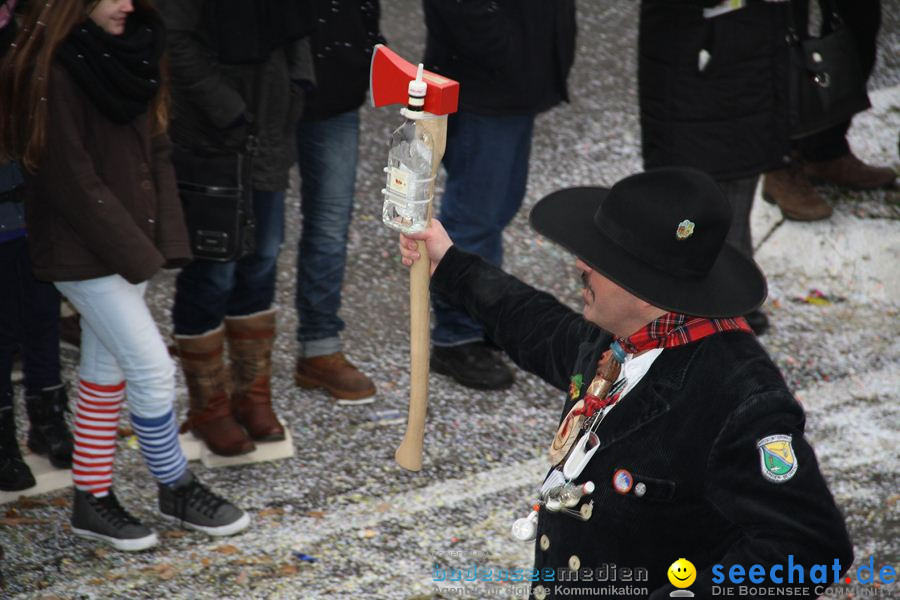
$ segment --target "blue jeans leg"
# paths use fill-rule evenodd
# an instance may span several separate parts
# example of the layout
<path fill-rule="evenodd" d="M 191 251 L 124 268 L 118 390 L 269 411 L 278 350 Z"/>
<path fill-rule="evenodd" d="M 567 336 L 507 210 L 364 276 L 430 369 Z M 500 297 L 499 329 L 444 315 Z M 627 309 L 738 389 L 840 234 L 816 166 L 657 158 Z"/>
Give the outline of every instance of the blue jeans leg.
<path fill-rule="evenodd" d="M 325 120 L 300 123 L 297 131 L 298 161 L 301 179 L 301 196 L 302 228 L 298 249 L 297 268 L 296 307 L 299 319 L 297 334 L 300 356 L 310 357 L 328 354 L 341 350 L 340 333 L 346 325 L 338 315 L 345 268 L 348 231 L 352 215 L 357 161 L 358 157 L 359 115 L 355 110 Z"/>
<path fill-rule="evenodd" d="M 256 247 L 254 252 L 236 261 L 222 263 L 202 260 L 194 261 L 182 270 L 177 277 L 173 317 L 175 335 L 198 335 L 215 329 L 221 324 L 225 316 L 243 316 L 270 309 L 274 299 L 277 270 L 277 261 L 284 235 L 284 191 L 275 192 L 255 190 L 253 198 L 256 223 Z"/>
<path fill-rule="evenodd" d="M 439 218 L 457 247 L 479 255 L 492 264 L 501 265 L 503 256 L 502 233 L 519 209 L 525 194 L 534 115 L 486 116 L 461 111 L 449 117 L 447 146 L 443 161 L 447 174 L 445 191 L 441 199 Z M 436 346 L 452 346 L 483 339 L 482 329 L 467 313 L 450 305 L 437 296 L 433 295 L 436 324 L 431 338 Z"/>
<path fill-rule="evenodd" d="M 3 291 L 0 295 L 0 408 L 12 407 L 12 391 L 11 374 L 14 354 L 21 347 L 22 331 L 22 319 L 21 315 L 23 300 L 20 281 L 21 273 L 21 254 L 27 242 L 24 238 L 0 244 L 0 287 Z"/>
<path fill-rule="evenodd" d="M 46 388 L 61 384 L 59 350 L 59 291 L 51 284 L 37 280 L 32 273 L 26 238 L 24 237 L 0 244 L 0 306 L 0 389 L 8 387 L 13 354 L 18 347 L 22 353 L 26 395 L 34 395 Z"/>

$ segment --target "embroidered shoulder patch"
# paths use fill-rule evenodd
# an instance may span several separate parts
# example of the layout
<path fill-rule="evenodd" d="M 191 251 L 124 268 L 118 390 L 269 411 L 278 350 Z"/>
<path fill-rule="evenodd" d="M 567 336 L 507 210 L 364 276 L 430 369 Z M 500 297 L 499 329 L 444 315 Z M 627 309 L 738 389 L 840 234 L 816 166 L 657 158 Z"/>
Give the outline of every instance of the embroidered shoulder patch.
<path fill-rule="evenodd" d="M 798 468 L 797 460 L 792 447 L 792 437 L 788 435 L 770 435 L 756 442 L 760 455 L 761 470 L 764 477 L 772 482 L 781 483 L 788 481 L 794 476 Z"/>
<path fill-rule="evenodd" d="M 579 397 L 581 392 L 581 388 L 583 384 L 583 375 L 579 373 L 580 374 L 573 375 L 570 379 L 569 395 L 571 400 L 575 400 Z"/>

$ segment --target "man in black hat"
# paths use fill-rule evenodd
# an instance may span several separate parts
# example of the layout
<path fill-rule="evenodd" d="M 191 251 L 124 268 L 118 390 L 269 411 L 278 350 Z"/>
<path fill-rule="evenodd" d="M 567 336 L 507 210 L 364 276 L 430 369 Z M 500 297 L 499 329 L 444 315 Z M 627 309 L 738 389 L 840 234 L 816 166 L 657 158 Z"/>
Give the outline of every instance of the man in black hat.
<path fill-rule="evenodd" d="M 584 285 L 582 315 L 475 256 L 456 249 L 438 221 L 422 234 L 400 238 L 403 261 L 407 266 L 419 258 L 411 239 L 425 240 L 433 271 L 432 287 L 468 311 L 517 364 L 567 393 L 557 434 L 550 445 L 549 470 L 532 516 L 517 523 L 513 535 L 536 542 L 532 598 L 649 597 L 730 595 L 763 597 L 790 592 L 793 596 L 815 598 L 853 562 L 847 530 L 804 436 L 804 413 L 741 315 L 760 306 L 766 295 L 765 279 L 753 261 L 724 242 L 732 217 L 729 203 L 711 177 L 693 169 L 665 168 L 630 176 L 609 189 L 584 187 L 558 191 L 541 200 L 530 213 L 533 228 L 575 254 Z"/>

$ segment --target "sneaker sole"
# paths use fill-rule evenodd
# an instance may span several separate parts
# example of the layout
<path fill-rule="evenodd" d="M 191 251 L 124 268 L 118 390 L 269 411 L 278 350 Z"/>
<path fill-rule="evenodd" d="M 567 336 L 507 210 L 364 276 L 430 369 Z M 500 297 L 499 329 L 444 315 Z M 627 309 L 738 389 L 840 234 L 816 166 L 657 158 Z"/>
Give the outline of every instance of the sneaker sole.
<path fill-rule="evenodd" d="M 215 537 L 221 537 L 234 535 L 246 529 L 250 525 L 251 521 L 249 514 L 245 511 L 240 518 L 229 524 L 216 527 L 212 527 L 204 526 L 181 520 L 176 517 L 160 512 L 160 515 L 165 519 L 177 523 L 182 527 L 193 530 L 202 532 Z"/>
<path fill-rule="evenodd" d="M 370 404 L 375 401 L 375 393 L 360 397 L 352 397 L 352 395 L 322 383 L 317 380 L 295 373 L 294 378 L 295 383 L 300 387 L 304 389 L 314 389 L 319 388 L 323 389 L 333 397 L 338 405 L 359 405 Z"/>
<path fill-rule="evenodd" d="M 142 538 L 128 539 L 115 538 L 110 536 L 103 535 L 89 530 L 85 530 L 72 527 L 71 529 L 73 533 L 81 537 L 104 542 L 121 551 L 133 552 L 147 549 L 157 545 L 158 541 L 157 535 L 153 533 Z"/>

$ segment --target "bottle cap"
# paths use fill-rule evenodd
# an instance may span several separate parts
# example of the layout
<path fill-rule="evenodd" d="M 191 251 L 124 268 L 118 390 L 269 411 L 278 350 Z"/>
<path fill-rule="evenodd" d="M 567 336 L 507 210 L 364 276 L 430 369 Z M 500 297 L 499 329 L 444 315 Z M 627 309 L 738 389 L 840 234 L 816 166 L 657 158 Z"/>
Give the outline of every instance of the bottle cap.
<path fill-rule="evenodd" d="M 418 66 L 416 79 L 409 82 L 408 87 L 408 101 L 407 106 L 403 113 L 407 118 L 416 119 L 421 117 L 424 110 L 425 98 L 427 91 L 427 84 L 423 78 L 423 65 L 421 62 Z"/>
<path fill-rule="evenodd" d="M 424 71 L 424 67 L 422 63 L 419 63 L 417 71 L 416 79 L 409 82 L 408 89 L 408 95 L 412 98 L 424 99 L 427 92 L 427 83 L 423 80 Z"/>

